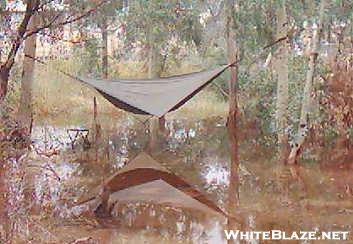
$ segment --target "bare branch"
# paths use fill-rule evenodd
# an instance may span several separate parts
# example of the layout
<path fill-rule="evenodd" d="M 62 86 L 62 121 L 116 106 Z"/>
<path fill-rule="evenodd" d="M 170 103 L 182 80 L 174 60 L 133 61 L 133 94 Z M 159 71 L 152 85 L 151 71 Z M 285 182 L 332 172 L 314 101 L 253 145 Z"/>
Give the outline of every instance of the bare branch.
<path fill-rule="evenodd" d="M 54 18 L 48 23 L 32 31 L 28 32 L 27 33 L 24 37 L 24 39 L 28 38 L 28 37 L 37 33 L 41 31 L 42 30 L 49 28 L 55 28 L 72 23 L 82 19 L 86 17 L 98 9 L 103 5 L 109 1 L 101 1 L 101 2 L 93 7 L 89 8 L 86 12 L 76 17 L 70 19 L 70 18 L 62 22 L 56 23 L 55 25 L 55 22 L 60 15 L 57 15 L 56 18 Z"/>
<path fill-rule="evenodd" d="M 68 39 L 61 38 L 57 37 L 54 35 L 48 34 L 50 33 L 45 33 L 45 36 L 47 36 L 54 40 L 59 41 L 65 42 L 67 43 L 76 44 L 88 42 L 94 40 L 94 38 L 91 38 L 81 39 L 77 41 L 72 40 Z"/>

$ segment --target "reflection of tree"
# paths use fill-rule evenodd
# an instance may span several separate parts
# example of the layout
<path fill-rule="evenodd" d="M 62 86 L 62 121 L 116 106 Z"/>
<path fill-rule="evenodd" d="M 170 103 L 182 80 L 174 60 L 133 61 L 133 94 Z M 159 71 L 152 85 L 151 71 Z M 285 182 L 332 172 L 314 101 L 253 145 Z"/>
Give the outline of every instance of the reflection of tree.
<path fill-rule="evenodd" d="M 149 230 L 153 234 L 167 238 L 172 238 L 173 239 L 201 243 L 208 238 L 205 234 L 209 228 L 214 219 L 210 218 L 202 212 L 197 210 L 191 209 L 179 208 L 165 204 L 156 204 L 148 202 L 130 202 L 128 203 L 117 203 L 112 211 L 114 217 L 120 220 L 120 225 L 136 230 Z"/>
<path fill-rule="evenodd" d="M 239 185 L 238 168 L 238 141 L 237 120 L 238 106 L 237 97 L 238 69 L 238 53 L 239 49 L 236 42 L 237 38 L 234 28 L 235 26 L 235 22 L 233 14 L 235 13 L 235 0 L 227 0 L 226 5 L 225 18 L 226 16 L 226 34 L 228 58 L 228 63 L 232 63 L 235 65 L 230 68 L 228 85 L 229 89 L 229 110 L 227 123 L 228 129 L 228 138 L 230 158 L 230 177 L 228 197 L 228 213 L 233 216 L 237 207 L 239 204 L 239 193 L 238 189 Z M 235 218 L 228 218 L 228 224 L 227 229 L 232 230 L 241 229 Z M 230 244 L 234 241 L 230 240 Z"/>
<path fill-rule="evenodd" d="M 212 117 L 201 120 L 169 120 L 167 123 L 169 134 L 165 140 L 167 143 L 168 151 L 173 153 L 173 155 L 168 155 L 165 153 L 160 156 L 161 161 L 167 161 L 165 158 L 168 157 L 168 161 L 168 162 L 175 161 L 179 162 L 183 160 L 183 164 L 178 163 L 175 168 L 171 165 L 173 167 L 173 171 L 181 174 L 186 178 L 191 180 L 193 184 L 206 190 L 217 203 L 224 204 L 224 194 L 225 196 L 228 186 L 228 179 L 227 180 L 227 184 L 219 183 L 218 182 L 209 184 L 207 182 L 206 176 L 213 168 L 217 174 L 228 168 L 228 162 L 227 132 L 224 126 L 225 122 L 222 117 Z M 228 178 L 229 175 L 224 176 Z"/>

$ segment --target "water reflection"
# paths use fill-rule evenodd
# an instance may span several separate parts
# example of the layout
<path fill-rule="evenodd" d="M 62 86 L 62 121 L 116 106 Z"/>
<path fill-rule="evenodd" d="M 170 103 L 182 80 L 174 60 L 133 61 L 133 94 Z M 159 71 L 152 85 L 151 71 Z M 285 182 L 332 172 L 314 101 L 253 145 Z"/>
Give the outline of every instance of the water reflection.
<path fill-rule="evenodd" d="M 170 240 L 174 239 L 179 241 L 183 241 L 189 243 L 203 243 L 208 240 L 222 240 L 220 231 L 222 227 L 222 218 L 209 218 L 201 212 L 193 210 L 182 209 L 166 205 L 157 205 L 146 202 L 127 203 L 126 204 L 122 203 L 117 204 L 114 209 L 114 216 L 119 219 L 122 226 L 128 227 L 134 229 L 134 231 L 147 230 L 154 235 L 162 237 Z"/>
<path fill-rule="evenodd" d="M 154 204 L 149 201 L 138 201 L 139 194 L 130 202 L 117 201 L 112 212 L 114 220 L 93 218 L 89 215 L 90 209 L 85 206 L 77 205 L 79 198 L 89 193 L 113 172 L 124 167 L 128 161 L 144 149 L 148 141 L 148 127 L 135 119 L 124 118 L 117 123 L 108 123 L 102 126 L 103 141 L 99 148 L 99 161 L 95 162 L 91 156 L 92 150 L 84 150 L 79 141 L 73 151 L 66 130 L 70 128 L 82 128 L 78 126 L 37 126 L 33 128 L 34 150 L 19 160 L 11 163 L 10 180 L 12 216 L 18 220 L 16 225 L 18 230 L 28 221 L 28 233 L 22 229 L 21 239 L 28 241 L 29 235 L 40 243 L 50 242 L 65 243 L 81 238 L 91 237 L 99 243 L 226 243 L 223 230 L 229 228 L 239 228 L 243 230 L 261 230 L 280 229 L 284 231 L 293 231 L 318 229 L 322 231 L 336 230 L 351 231 L 352 227 L 351 222 L 353 210 L 352 197 L 353 182 L 348 164 L 341 167 L 317 163 L 319 157 L 309 146 L 303 157 L 308 156 L 301 169 L 307 188 L 307 193 L 303 195 L 298 183 L 281 170 L 277 178 L 276 163 L 272 159 L 272 149 L 265 145 L 274 145 L 269 136 L 250 138 L 240 132 L 239 147 L 240 205 L 228 223 L 223 219 L 210 218 L 199 212 L 169 205 Z M 227 192 L 230 181 L 229 158 L 227 143 L 227 132 L 223 118 L 212 118 L 205 120 L 166 120 L 166 134 L 160 135 L 161 142 L 160 149 L 154 156 L 171 171 L 182 176 L 198 188 L 209 193 L 210 198 L 222 208 L 226 209 Z M 288 205 L 281 204 L 281 193 L 278 189 L 279 181 L 288 182 Z M 32 222 L 18 217 L 26 215 L 29 210 L 29 216 L 50 216 L 54 218 L 39 219 L 42 229 Z M 40 154 L 56 149 L 59 153 L 47 154 Z M 26 170 L 25 175 L 20 164 L 25 165 Z M 55 233 L 55 238 L 46 232 Z"/>

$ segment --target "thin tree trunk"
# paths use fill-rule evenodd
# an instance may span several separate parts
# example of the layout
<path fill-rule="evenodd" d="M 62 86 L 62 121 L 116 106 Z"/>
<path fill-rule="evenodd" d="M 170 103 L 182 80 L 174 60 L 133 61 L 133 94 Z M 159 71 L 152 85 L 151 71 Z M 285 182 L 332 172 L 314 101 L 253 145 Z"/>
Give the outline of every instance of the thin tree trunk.
<path fill-rule="evenodd" d="M 150 41 L 150 44 L 148 58 L 148 78 L 151 79 L 160 77 L 161 71 L 161 58 L 158 51 L 157 47 Z M 158 143 L 158 136 L 159 128 L 160 124 L 157 118 L 151 118 L 149 121 L 149 126 L 150 134 L 148 150 L 151 154 L 153 152 L 157 149 Z"/>
<path fill-rule="evenodd" d="M 101 128 L 100 124 L 98 120 L 98 108 L 97 101 L 96 97 L 94 97 L 93 102 L 93 114 L 94 132 L 94 146 L 95 156 L 95 160 L 97 163 L 99 156 L 99 146 L 101 142 Z"/>
<path fill-rule="evenodd" d="M 19 112 L 18 116 L 18 120 L 21 122 L 22 126 L 27 128 L 27 133 L 29 133 L 30 128 L 33 114 L 32 107 L 32 90 L 33 84 L 35 63 L 36 51 L 36 33 L 25 40 L 24 49 L 23 69 L 21 83 L 21 92 Z M 29 26 L 29 30 L 32 31 L 36 29 L 38 24 L 38 16 L 34 15 L 31 19 Z"/>
<path fill-rule="evenodd" d="M 278 157 L 280 162 L 284 164 L 288 158 L 289 150 L 287 127 L 288 127 L 288 63 L 288 59 L 289 45 L 287 41 L 281 43 L 276 53 L 274 61 L 274 67 L 276 71 L 277 75 L 277 113 L 276 117 L 277 123 L 278 153 Z M 283 1 L 282 6 L 276 10 L 277 19 L 277 40 L 287 35 L 288 28 L 285 1 Z"/>
<path fill-rule="evenodd" d="M 237 133 L 237 128 L 236 124 L 237 120 L 237 87 L 236 89 L 238 70 L 238 65 L 236 64 L 230 68 L 228 84 L 229 88 L 229 105 L 228 124 L 229 148 L 231 159 L 230 183 L 229 202 L 232 203 L 229 210 L 231 213 L 234 212 L 236 205 L 239 201 L 238 196 L 238 190 L 237 190 L 239 182 L 238 179 L 238 156 Z M 226 31 L 228 59 L 228 63 L 235 63 L 237 60 L 237 56 L 236 37 L 234 29 L 234 23 L 232 15 L 232 10 L 235 4 L 234 0 L 228 0 L 227 22 Z"/>
<path fill-rule="evenodd" d="M 311 96 L 312 94 L 312 90 L 316 63 L 318 55 L 321 34 L 322 32 L 324 18 L 326 6 L 327 4 L 327 0 L 321 0 L 320 9 L 319 16 L 320 14 L 317 30 L 314 35 L 313 39 L 312 50 L 310 54 L 309 66 L 309 70 L 307 72 L 306 80 L 304 89 L 302 105 L 300 118 L 297 139 L 295 143 L 292 147 L 288 160 L 288 164 L 295 164 L 301 148 L 303 145 L 308 132 L 309 126 L 309 114 L 311 110 L 312 100 Z"/>
<path fill-rule="evenodd" d="M 26 7 L 25 15 L 18 28 L 17 34 L 12 44 L 10 52 L 8 54 L 4 63 L 0 62 L 0 114 L 2 113 L 1 109 L 4 108 L 3 104 L 8 91 L 8 87 L 9 75 L 15 61 L 15 57 L 20 47 L 23 37 L 25 33 L 30 20 L 33 14 L 33 10 L 39 5 L 39 0 L 28 0 Z M 0 242 L 8 243 L 10 234 L 11 224 L 10 218 L 8 214 L 7 197 L 6 193 L 10 190 L 7 185 L 7 172 L 8 168 L 6 163 L 0 168 L 0 187 L 1 191 L 0 202 Z M 0 115 L 0 119 L 2 119 L 1 115 Z"/>
<path fill-rule="evenodd" d="M 108 77 L 108 29 L 107 21 L 105 18 L 101 26 L 102 40 L 102 72 L 103 78 L 107 79 Z"/>
<path fill-rule="evenodd" d="M 103 21 L 100 28 L 101 28 L 102 42 L 102 50 L 101 54 L 102 62 L 102 78 L 107 79 L 108 79 L 109 75 L 108 62 L 108 26 L 107 19 L 103 17 Z M 105 149 L 107 159 L 109 162 L 110 157 L 109 148 L 109 138 L 107 138 Z M 98 147 L 96 147 L 96 158 L 98 158 Z M 97 122 L 98 124 L 97 120 L 95 123 L 97 129 Z"/>
<path fill-rule="evenodd" d="M 148 71 L 148 78 L 152 79 L 155 78 L 159 78 L 161 74 L 161 56 L 158 51 L 158 48 L 153 44 L 152 44 L 149 49 L 149 53 L 148 56 L 149 60 Z"/>
<path fill-rule="evenodd" d="M 5 26 L 4 20 L 2 15 L 0 15 L 0 24 L 1 26 Z M 2 62 L 2 60 L 3 48 L 0 48 L 0 66 Z M 0 47 L 3 47 L 4 43 L 4 42 L 3 38 L 0 38 Z M 2 33 L 2 29 L 0 26 L 0 30 Z"/>
<path fill-rule="evenodd" d="M 234 0 L 227 0 L 226 9 L 226 35 L 228 59 L 228 63 L 234 63 L 234 66 L 231 67 L 229 73 L 228 88 L 229 86 L 229 110 L 227 123 L 228 133 L 228 143 L 230 155 L 231 162 L 230 163 L 230 179 L 228 191 L 228 199 L 227 206 L 228 212 L 231 216 L 235 216 L 235 211 L 239 204 L 239 188 L 238 165 L 238 152 L 237 117 L 238 108 L 237 105 L 237 91 L 238 65 L 239 64 L 235 63 L 238 59 L 237 55 L 238 53 L 236 39 L 236 34 L 234 28 L 234 19 L 233 17 L 235 2 Z M 228 218 L 227 227 L 229 230 L 240 229 L 242 226 L 233 218 Z M 228 243 L 233 243 L 233 240 L 229 240 Z"/>
<path fill-rule="evenodd" d="M 0 106 L 3 107 L 1 103 L 3 102 L 5 98 L 7 93 L 8 87 L 9 71 L 5 69 L 0 69 Z"/>

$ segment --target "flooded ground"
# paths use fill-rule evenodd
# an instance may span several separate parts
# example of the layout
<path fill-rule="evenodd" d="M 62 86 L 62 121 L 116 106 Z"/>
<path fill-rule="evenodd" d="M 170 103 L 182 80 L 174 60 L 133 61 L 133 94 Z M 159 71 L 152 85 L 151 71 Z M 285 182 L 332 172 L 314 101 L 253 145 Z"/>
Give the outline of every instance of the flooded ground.
<path fill-rule="evenodd" d="M 117 202 L 109 217 L 94 217 L 92 206 L 79 204 L 110 176 L 147 148 L 149 138 L 148 123 L 144 117 L 123 116 L 119 121 L 101 121 L 102 130 L 99 146 L 95 148 L 92 138 L 93 131 L 85 131 L 92 125 L 76 124 L 68 126 L 61 126 L 43 122 L 35 124 L 32 134 L 33 145 L 32 150 L 11 165 L 9 186 L 13 195 L 9 207 L 13 222 L 13 229 L 17 234 L 14 243 L 187 243 L 228 243 L 222 230 L 229 229 L 253 230 L 262 231 L 270 230 L 295 231 L 351 231 L 353 223 L 353 183 L 351 162 L 322 162 L 324 149 L 309 145 L 303 155 L 302 166 L 293 169 L 280 165 L 276 162 L 275 146 L 269 136 L 256 129 L 246 130 L 240 124 L 239 153 L 239 174 L 240 186 L 236 189 L 228 187 L 237 180 L 230 178 L 230 161 L 225 117 L 217 117 L 201 120 L 167 118 L 164 132 L 160 132 L 156 148 L 151 156 L 170 171 L 181 177 L 203 193 L 228 215 L 211 215 L 206 211 L 189 207 L 177 207 L 172 204 L 156 204 L 152 201 L 140 200 L 137 195 L 132 202 Z M 229 190 L 239 190 L 239 205 L 233 213 L 228 212 L 229 204 L 235 204 L 235 199 L 228 199 Z M 339 243 L 353 243 L 353 236 L 350 232 L 347 240 Z M 293 178 L 291 170 L 298 172 L 298 178 Z M 337 151 L 332 150 L 331 157 L 335 156 Z M 306 241 L 292 243 L 311 243 Z M 345 155 L 349 158 L 349 149 Z M 254 241 L 248 243 L 261 243 Z"/>

